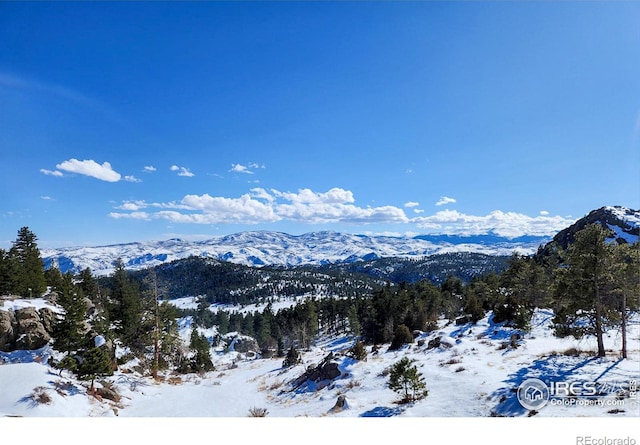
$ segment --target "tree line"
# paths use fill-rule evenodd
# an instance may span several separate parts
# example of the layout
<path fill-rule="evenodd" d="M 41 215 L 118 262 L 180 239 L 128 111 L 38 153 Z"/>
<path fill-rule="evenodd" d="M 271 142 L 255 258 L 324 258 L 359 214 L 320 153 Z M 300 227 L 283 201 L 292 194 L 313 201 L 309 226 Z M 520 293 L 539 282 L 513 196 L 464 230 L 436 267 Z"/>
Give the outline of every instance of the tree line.
<path fill-rule="evenodd" d="M 476 323 L 491 312 L 493 322 L 504 323 L 522 330 L 528 330 L 534 308 L 552 308 L 556 317 L 553 321 L 556 335 L 581 337 L 588 334 L 596 336 L 598 356 L 605 356 L 604 334 L 608 328 L 619 327 L 623 337 L 622 355 L 626 358 L 626 325 L 629 313 L 639 309 L 639 244 L 609 242 L 608 229 L 594 223 L 576 233 L 573 242 L 565 250 L 558 246 L 548 246 L 532 256 L 512 255 L 504 272 L 477 276 L 465 283 L 452 275 L 438 285 L 426 280 L 413 283 L 387 284 L 374 289 L 338 297 L 310 298 L 292 306 L 275 311 L 269 299 L 263 310 L 250 312 L 210 311 L 210 300 L 202 299 L 197 309 L 181 310 L 168 303 L 155 270 L 134 274 L 127 271 L 119 259 L 111 276 L 97 279 L 88 268 L 76 275 L 62 273 L 54 267 L 45 270 L 37 245 L 37 238 L 26 226 L 20 229 L 16 240 L 8 251 L 0 250 L 0 293 L 34 297 L 42 295 L 48 287 L 55 294 L 64 311 L 54 328 L 54 347 L 66 355 L 59 365 L 82 375 L 93 376 L 113 370 L 115 357 L 94 341 L 97 335 L 129 352 L 121 361 L 138 357 L 142 367 L 155 374 L 159 369 L 175 369 L 188 372 L 212 369 L 210 350 L 227 332 L 238 332 L 255 338 L 265 356 L 284 356 L 289 348 L 309 348 L 318 335 L 347 335 L 371 345 L 389 343 L 395 346 L 412 340 L 411 332 L 433 330 L 442 318 L 459 323 Z M 191 341 L 186 346 L 178 335 L 178 319 L 192 316 Z M 196 328 L 217 326 L 218 338 L 205 339 Z"/>

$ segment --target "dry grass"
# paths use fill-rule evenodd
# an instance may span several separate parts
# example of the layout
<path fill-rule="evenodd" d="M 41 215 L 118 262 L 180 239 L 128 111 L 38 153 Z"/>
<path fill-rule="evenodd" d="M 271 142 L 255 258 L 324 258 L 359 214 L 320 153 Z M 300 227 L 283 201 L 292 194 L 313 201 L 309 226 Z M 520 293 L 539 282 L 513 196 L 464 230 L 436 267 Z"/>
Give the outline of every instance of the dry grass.
<path fill-rule="evenodd" d="M 48 392 L 46 388 L 42 386 L 37 386 L 33 391 L 30 397 L 34 404 L 38 405 L 42 404 L 49 405 L 52 401 L 51 397 Z"/>
<path fill-rule="evenodd" d="M 268 410 L 265 408 L 252 407 L 249 411 L 249 413 L 248 417 L 266 417 L 268 414 Z"/>

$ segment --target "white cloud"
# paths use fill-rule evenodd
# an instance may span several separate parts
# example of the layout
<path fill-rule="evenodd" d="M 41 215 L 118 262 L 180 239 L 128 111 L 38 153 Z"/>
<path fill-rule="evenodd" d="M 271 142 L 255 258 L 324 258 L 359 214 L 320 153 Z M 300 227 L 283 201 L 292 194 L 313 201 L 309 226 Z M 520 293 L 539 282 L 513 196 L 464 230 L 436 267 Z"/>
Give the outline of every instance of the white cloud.
<path fill-rule="evenodd" d="M 425 213 L 424 212 L 424 210 L 420 209 L 413 209 L 413 212 L 417 214 Z"/>
<path fill-rule="evenodd" d="M 178 176 L 187 177 L 192 177 L 196 175 L 187 168 L 185 167 L 180 167 L 176 165 L 172 165 L 170 168 L 171 171 L 177 172 Z"/>
<path fill-rule="evenodd" d="M 545 210 L 543 210 L 539 212 L 541 214 L 539 215 L 545 216 L 549 215 L 549 212 Z"/>
<path fill-rule="evenodd" d="M 229 171 L 231 172 L 247 174 L 254 174 L 254 172 L 248 169 L 250 168 L 246 166 L 241 164 L 232 164 L 232 168 Z"/>
<path fill-rule="evenodd" d="M 46 175 L 57 176 L 55 177 L 60 177 L 64 176 L 62 172 L 55 170 L 56 171 L 44 169 L 40 169 L 40 172 Z"/>
<path fill-rule="evenodd" d="M 558 216 L 539 216 L 533 217 L 519 213 L 496 210 L 484 216 L 469 215 L 453 210 L 444 210 L 430 216 L 417 217 L 413 219 L 419 228 L 431 230 L 438 233 L 465 235 L 485 234 L 492 231 L 499 235 L 511 238 L 526 235 L 548 236 L 554 234 L 572 224 L 575 221 Z"/>
<path fill-rule="evenodd" d="M 256 163 L 249 163 L 248 165 L 244 165 L 239 163 L 235 164 L 232 164 L 232 166 L 229 172 L 248 174 L 252 174 L 256 173 L 252 170 L 258 169 L 262 169 L 266 168 L 264 164 L 260 165 Z"/>
<path fill-rule="evenodd" d="M 129 211 L 137 211 L 144 208 L 148 208 L 147 202 L 138 200 L 139 201 L 124 201 L 122 205 L 116 207 L 117 209 Z"/>
<path fill-rule="evenodd" d="M 143 172 L 149 172 L 147 173 L 155 172 L 157 169 L 153 166 L 144 166 Z"/>
<path fill-rule="evenodd" d="M 452 203 L 456 203 L 456 199 L 444 196 L 442 197 L 441 197 L 439 201 L 435 203 L 436 206 L 440 206 Z"/>
<path fill-rule="evenodd" d="M 122 176 L 117 172 L 113 170 L 109 162 L 104 162 L 103 164 L 99 164 L 93 160 L 83 160 L 71 159 L 56 165 L 56 169 L 83 175 L 109 182 L 119 182 Z"/>
<path fill-rule="evenodd" d="M 301 189 L 296 193 L 286 192 L 281 192 L 274 189 L 271 190 L 276 196 L 284 198 L 286 200 L 296 203 L 318 204 L 321 203 L 331 204 L 348 203 L 353 203 L 355 200 L 352 192 L 341 188 L 333 188 L 324 193 L 317 193 L 307 188 Z"/>
<path fill-rule="evenodd" d="M 55 200 L 55 199 L 49 196 L 41 196 L 40 198 L 43 200 L 47 201 L 51 201 Z"/>
<path fill-rule="evenodd" d="M 338 188 L 333 188 L 326 192 L 319 193 L 308 189 L 302 189 L 295 193 L 272 190 L 268 191 L 262 188 L 254 188 L 238 198 L 215 197 L 208 194 L 198 195 L 186 195 L 179 202 L 157 203 L 150 204 L 143 201 L 127 201 L 115 208 L 132 212 L 130 218 L 143 219 L 153 218 L 169 220 L 173 222 L 206 224 L 229 223 L 256 224 L 286 220 L 312 224 L 337 222 L 348 223 L 393 223 L 409 221 L 403 210 L 394 206 L 369 207 L 363 208 L 352 204 L 355 200 L 351 191 Z M 156 212 L 146 213 L 138 210 L 153 207 L 164 209 Z M 111 217 L 119 219 L 127 217 L 125 213 L 111 213 Z"/>
<path fill-rule="evenodd" d="M 420 204 L 417 202 L 410 201 L 406 203 L 405 202 L 404 207 L 409 208 L 418 207 Z"/>
<path fill-rule="evenodd" d="M 151 216 L 149 213 L 145 212 L 118 213 L 117 213 L 113 212 L 109 214 L 110 217 L 116 219 L 126 219 L 147 220 L 151 220 Z"/>
<path fill-rule="evenodd" d="M 143 181 L 133 176 L 129 175 L 124 177 L 124 180 L 128 182 L 139 183 Z"/>

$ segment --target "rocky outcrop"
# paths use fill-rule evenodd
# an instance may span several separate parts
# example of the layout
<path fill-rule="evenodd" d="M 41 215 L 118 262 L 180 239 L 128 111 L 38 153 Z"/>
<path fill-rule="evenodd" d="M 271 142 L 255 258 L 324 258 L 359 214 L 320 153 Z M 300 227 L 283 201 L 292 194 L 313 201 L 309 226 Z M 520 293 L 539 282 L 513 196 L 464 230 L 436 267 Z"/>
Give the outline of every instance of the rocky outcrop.
<path fill-rule="evenodd" d="M 50 308 L 43 308 L 38 310 L 34 307 L 26 307 L 16 310 L 0 310 L 0 351 L 7 352 L 18 350 L 35 350 L 43 347 L 50 341 L 53 328 L 56 319 L 56 315 Z"/>
<path fill-rule="evenodd" d="M 14 328 L 16 324 L 15 316 L 13 311 L 0 310 L 0 351 L 4 351 L 6 352 L 12 350 L 12 345 L 14 342 L 16 337 Z"/>
<path fill-rule="evenodd" d="M 316 383 L 333 380 L 341 376 L 342 374 L 339 368 L 339 364 L 334 359 L 333 353 L 329 353 L 317 366 L 308 368 L 306 372 L 292 382 L 293 389 L 296 389 L 308 381 Z"/>
<path fill-rule="evenodd" d="M 38 312 L 34 307 L 27 307 L 15 311 L 15 316 L 17 323 L 17 337 L 15 340 L 15 349 L 22 350 L 31 350 L 38 349 L 46 345 L 51 339 L 50 332 L 46 331 Z"/>
<path fill-rule="evenodd" d="M 253 338 L 249 337 L 235 337 L 231 342 L 229 348 L 235 352 L 244 353 L 253 352 L 255 353 L 261 351 L 257 341 Z"/>

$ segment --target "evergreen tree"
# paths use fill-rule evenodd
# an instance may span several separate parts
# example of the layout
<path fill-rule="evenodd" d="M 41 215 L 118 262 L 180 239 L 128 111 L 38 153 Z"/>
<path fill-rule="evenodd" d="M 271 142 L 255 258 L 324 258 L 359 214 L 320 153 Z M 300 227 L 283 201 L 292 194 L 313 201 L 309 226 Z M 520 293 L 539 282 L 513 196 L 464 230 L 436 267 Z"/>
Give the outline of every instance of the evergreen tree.
<path fill-rule="evenodd" d="M 396 328 L 391 344 L 389 348 L 391 350 L 395 350 L 400 349 L 404 345 L 413 342 L 413 336 L 411 332 L 407 326 L 402 324 Z"/>
<path fill-rule="evenodd" d="M 405 357 L 398 362 L 391 366 L 389 376 L 388 387 L 403 396 L 401 402 L 406 403 L 421 399 L 428 395 L 424 378 L 413 363 L 415 362 Z"/>
<path fill-rule="evenodd" d="M 565 257 L 566 267 L 557 269 L 557 281 L 556 285 L 557 307 L 555 322 L 560 331 L 569 329 L 576 337 L 589 332 L 597 337 L 597 357 L 605 357 L 605 351 L 603 335 L 607 324 L 611 316 L 613 303 L 611 299 L 614 287 L 613 264 L 613 247 L 605 242 L 608 234 L 603 227 L 598 224 L 591 224 L 576 233 L 573 244 L 568 247 Z M 586 326 L 581 328 L 575 327 L 575 321 L 581 318 L 586 322 Z"/>
<path fill-rule="evenodd" d="M 295 347 L 291 346 L 287 353 L 287 354 L 283 362 L 283 367 L 286 368 L 294 366 L 301 362 L 300 354 L 299 353 Z"/>
<path fill-rule="evenodd" d="M 354 345 L 349 351 L 350 356 L 359 361 L 366 361 L 367 355 L 367 351 L 365 346 L 363 342 L 359 341 L 357 341 Z"/>
<path fill-rule="evenodd" d="M 142 304 L 137 283 L 133 282 L 129 277 L 125 269 L 122 260 L 118 258 L 111 280 L 111 302 L 110 315 L 111 321 L 116 325 L 116 332 L 123 343 L 131 348 L 134 353 L 140 353 L 148 343 L 149 326 L 142 323 Z"/>
<path fill-rule="evenodd" d="M 64 282 L 63 275 L 57 267 L 53 266 L 48 269 L 44 271 L 45 278 L 46 284 L 52 291 L 57 292 L 61 292 L 61 288 L 64 286 Z"/>
<path fill-rule="evenodd" d="M 46 281 L 44 273 L 44 264 L 37 245 L 37 236 L 27 227 L 22 227 L 18 232 L 17 238 L 8 253 L 12 282 L 12 292 L 18 295 L 31 298 L 40 296 L 46 289 Z"/>
<path fill-rule="evenodd" d="M 66 273 L 62 278 L 62 282 L 58 289 L 59 295 L 58 303 L 64 308 L 64 313 L 61 319 L 56 322 L 53 329 L 53 336 L 54 340 L 53 347 L 57 350 L 63 352 L 76 352 L 82 350 L 88 345 L 88 341 L 85 335 L 87 329 L 85 322 L 86 307 L 81 289 L 74 285 L 73 277 L 70 273 Z"/>
<path fill-rule="evenodd" d="M 636 243 L 632 245 L 625 243 L 614 247 L 614 267 L 613 271 L 615 282 L 615 286 L 614 293 L 619 301 L 618 305 L 620 312 L 620 326 L 622 341 L 621 354 L 623 358 L 627 359 L 627 320 L 629 311 L 638 311 L 640 304 L 640 243 Z"/>
<path fill-rule="evenodd" d="M 199 333 L 195 324 L 193 324 L 190 340 L 190 348 L 194 353 L 194 354 L 191 360 L 191 369 L 195 372 L 204 372 L 211 371 L 215 369 L 211 359 L 210 350 L 211 345 L 205 336 Z"/>
<path fill-rule="evenodd" d="M 77 369 L 78 376 L 81 378 L 90 379 L 91 383 L 90 391 L 94 392 L 94 382 L 97 376 L 113 375 L 113 370 L 109 356 L 106 350 L 100 347 L 94 347 L 85 352 L 82 358 L 82 361 Z"/>
<path fill-rule="evenodd" d="M 10 294 L 12 289 L 11 270 L 11 265 L 9 257 L 8 252 L 3 249 L 0 249 L 0 295 Z"/>
<path fill-rule="evenodd" d="M 362 328 L 359 320 L 357 308 L 356 304 L 351 304 L 353 305 L 349 306 L 347 317 L 350 331 L 351 335 L 355 336 L 356 339 L 360 338 Z"/>

